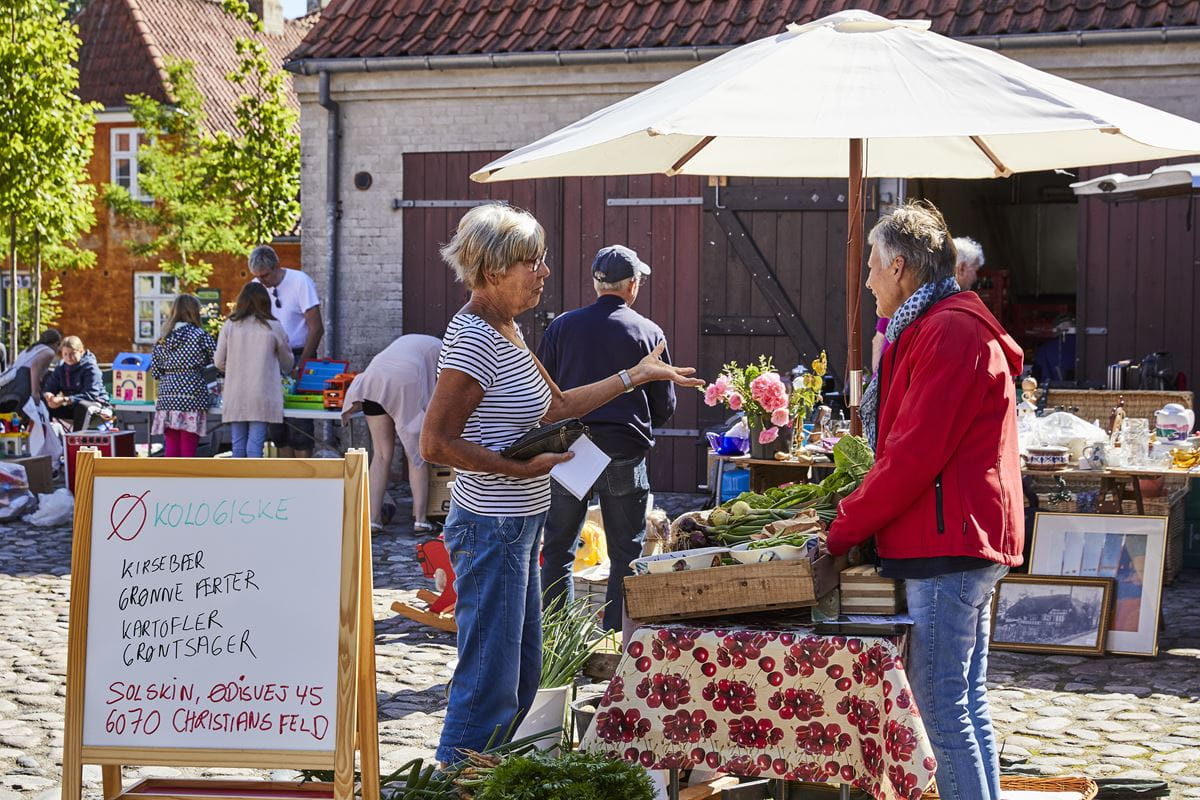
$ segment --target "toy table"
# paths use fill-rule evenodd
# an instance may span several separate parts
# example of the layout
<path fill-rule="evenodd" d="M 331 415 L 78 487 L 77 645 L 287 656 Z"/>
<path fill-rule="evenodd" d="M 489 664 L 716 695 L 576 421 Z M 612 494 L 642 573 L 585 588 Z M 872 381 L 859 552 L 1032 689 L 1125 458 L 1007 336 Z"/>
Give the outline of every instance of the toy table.
<path fill-rule="evenodd" d="M 840 785 L 841 796 L 848 798 L 850 785 L 880 800 L 906 800 L 918 796 L 933 780 L 937 765 L 905 676 L 896 640 L 892 638 L 818 635 L 804 626 L 786 629 L 741 624 L 719 628 L 675 623 L 641 627 L 633 635 L 579 748 L 672 772 L 671 788 L 677 787 L 678 770 L 698 765 L 742 776 Z"/>

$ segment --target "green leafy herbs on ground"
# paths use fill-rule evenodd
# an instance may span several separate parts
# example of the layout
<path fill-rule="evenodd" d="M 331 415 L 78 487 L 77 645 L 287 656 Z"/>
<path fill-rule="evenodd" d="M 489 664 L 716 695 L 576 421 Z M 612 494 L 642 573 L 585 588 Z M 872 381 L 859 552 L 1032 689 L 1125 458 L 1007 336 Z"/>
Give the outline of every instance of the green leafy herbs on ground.
<path fill-rule="evenodd" d="M 380 777 L 381 795 L 389 800 L 461 800 L 464 791 L 455 783 L 466 774 L 470 781 L 478 768 L 481 758 L 486 766 L 493 766 L 505 758 L 521 756 L 532 751 L 538 742 L 561 735 L 561 729 L 553 729 L 508 742 L 497 732 L 481 753 L 466 752 L 464 761 L 439 769 L 437 762 L 426 763 L 423 759 L 417 758 Z M 334 778 L 333 770 L 300 770 L 302 782 L 317 781 L 332 782 Z M 355 771 L 355 795 L 361 795 L 361 774 Z"/>
<path fill-rule="evenodd" d="M 248 249 L 234 228 L 234 203 L 214 189 L 221 169 L 212 134 L 207 129 L 201 94 L 193 77 L 194 67 L 190 61 L 170 60 L 166 63 L 168 92 L 175 102 L 165 104 L 143 95 L 127 96 L 136 124 L 145 134 L 139 148 L 139 198 L 132 195 L 127 187 L 107 183 L 103 193 L 105 202 L 121 216 L 144 227 L 123 243 L 138 257 L 157 257 L 160 270 L 178 278 L 186 291 L 207 281 L 213 266 L 204 256 L 217 253 L 244 254 Z"/>
<path fill-rule="evenodd" d="M 567 603 L 564 597 L 545 603 L 542 618 L 542 665 L 539 688 L 556 688 L 570 685 L 603 639 L 603 633 L 598 616 L 593 612 L 588 597 L 577 597 Z"/>
<path fill-rule="evenodd" d="M 540 753 L 502 759 L 494 766 L 481 765 L 458 780 L 458 784 L 466 790 L 464 797 L 476 800 L 610 800 L 615 797 L 624 800 L 653 800 L 655 794 L 647 772 L 638 766 L 592 753 L 569 752 L 555 757 Z"/>

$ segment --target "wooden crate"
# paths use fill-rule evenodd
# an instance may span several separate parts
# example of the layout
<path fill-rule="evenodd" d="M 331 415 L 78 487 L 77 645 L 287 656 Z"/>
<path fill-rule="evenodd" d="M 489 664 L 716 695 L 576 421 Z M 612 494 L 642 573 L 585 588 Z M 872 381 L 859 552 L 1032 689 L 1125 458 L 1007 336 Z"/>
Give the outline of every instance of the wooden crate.
<path fill-rule="evenodd" d="M 1193 393 L 1189 391 L 1098 390 L 1082 390 L 1049 388 L 1045 406 L 1050 412 L 1060 406 L 1069 410 L 1077 408 L 1076 415 L 1089 422 L 1099 420 L 1102 427 L 1107 428 L 1110 411 L 1123 397 L 1127 418 L 1148 418 L 1153 421 L 1155 413 L 1168 403 L 1178 403 L 1187 408 L 1193 408 Z"/>
<path fill-rule="evenodd" d="M 846 560 L 825 555 L 812 562 L 805 560 L 771 562 L 625 577 L 624 585 L 625 609 L 630 618 L 639 622 L 654 622 L 749 613 L 812 606 L 819 598 L 838 586 L 839 574 Z"/>
<path fill-rule="evenodd" d="M 840 577 L 840 609 L 842 614 L 876 614 L 891 615 L 899 613 L 904 607 L 903 594 L 903 584 L 899 581 L 881 576 L 875 565 L 860 565 L 843 570 Z"/>

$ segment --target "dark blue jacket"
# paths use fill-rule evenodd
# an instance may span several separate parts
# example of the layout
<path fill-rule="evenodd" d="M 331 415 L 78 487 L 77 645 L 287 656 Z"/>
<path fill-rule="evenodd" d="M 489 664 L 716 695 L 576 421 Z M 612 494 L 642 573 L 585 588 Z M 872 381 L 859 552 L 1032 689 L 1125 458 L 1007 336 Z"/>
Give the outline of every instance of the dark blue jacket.
<path fill-rule="evenodd" d="M 602 295 L 594 304 L 559 315 L 548 327 L 540 343 L 537 355 L 551 377 L 564 390 L 580 387 L 611 376 L 622 369 L 630 369 L 665 338 L 661 328 L 629 307 L 616 295 Z M 652 428 L 662 426 L 674 413 L 676 400 L 673 383 L 661 381 L 642 385 L 598 408 L 582 418 L 589 428 L 593 441 L 613 459 L 641 458 L 654 443 Z M 662 358 L 669 363 L 669 353 L 664 351 Z"/>
<path fill-rule="evenodd" d="M 77 364 L 71 366 L 62 361 L 42 382 L 42 391 L 54 394 L 62 393 L 74 404 L 89 401 L 104 405 L 110 402 L 103 383 L 102 375 L 95 356 L 91 351 L 86 351 Z"/>

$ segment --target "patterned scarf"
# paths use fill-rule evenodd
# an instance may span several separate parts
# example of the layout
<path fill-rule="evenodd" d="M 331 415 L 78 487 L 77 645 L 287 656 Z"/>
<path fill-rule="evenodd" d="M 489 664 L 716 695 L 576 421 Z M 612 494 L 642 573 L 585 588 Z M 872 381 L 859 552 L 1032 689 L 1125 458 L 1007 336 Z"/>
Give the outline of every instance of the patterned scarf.
<path fill-rule="evenodd" d="M 888 324 L 885 335 L 886 339 L 894 346 L 901 334 L 907 327 L 936 303 L 960 291 L 956 279 L 952 276 L 938 281 L 931 281 L 920 286 L 901 306 L 895 313 Z M 874 373 L 862 399 L 860 413 L 864 433 L 872 449 L 876 449 L 877 421 L 879 401 L 879 375 L 882 369 L 882 360 L 880 366 Z"/>

